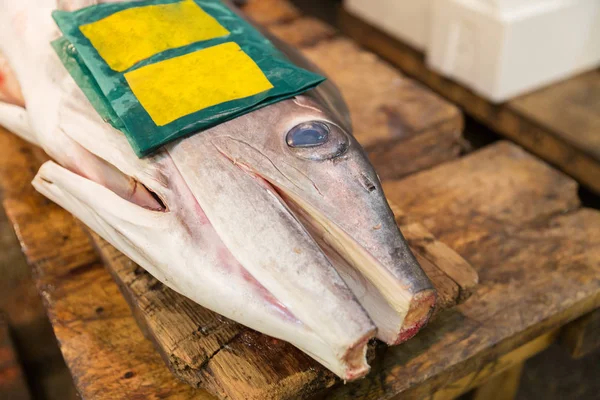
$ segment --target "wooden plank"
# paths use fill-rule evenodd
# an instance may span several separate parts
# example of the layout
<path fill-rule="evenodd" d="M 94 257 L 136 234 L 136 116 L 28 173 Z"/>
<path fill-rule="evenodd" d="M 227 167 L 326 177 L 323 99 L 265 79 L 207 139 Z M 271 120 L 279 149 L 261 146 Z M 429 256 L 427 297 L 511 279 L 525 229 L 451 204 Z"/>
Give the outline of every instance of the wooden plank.
<path fill-rule="evenodd" d="M 390 200 L 423 223 L 426 228 L 442 241 L 457 249 L 471 243 L 475 246 L 493 231 L 526 224 L 545 219 L 557 213 L 562 213 L 577 209 L 580 205 L 577 195 L 577 183 L 533 157 L 519 147 L 508 142 L 498 142 L 473 154 L 442 166 L 396 181 L 383 183 L 384 190 Z"/>
<path fill-rule="evenodd" d="M 75 378 L 79 392 L 84 399 L 119 397 L 124 393 L 136 393 L 142 398 L 155 399 L 172 397 L 177 399 L 212 398 L 205 392 L 196 390 L 174 379 L 149 341 L 145 340 L 117 286 L 106 271 L 87 234 L 72 216 L 35 192 L 30 183 L 40 164 L 47 158 L 44 153 L 0 128 L 0 184 L 5 196 L 4 206 L 11 221 L 15 226 L 23 251 L 33 267 L 37 287 L 43 299 L 66 362 Z M 120 394 L 112 397 L 106 393 Z"/>
<path fill-rule="evenodd" d="M 413 340 L 387 351 L 384 356 L 374 360 L 375 373 L 367 376 L 364 380 L 335 388 L 327 394 L 329 399 L 355 398 L 374 399 L 398 396 L 404 399 L 427 397 L 476 371 L 535 338 L 557 328 L 600 306 L 600 218 L 600 212 L 579 208 L 575 183 L 512 144 L 500 142 L 458 160 L 384 185 L 388 197 L 413 217 L 418 219 L 439 239 L 454 249 L 478 271 L 480 281 L 474 294 L 455 310 L 442 314 Z"/>
<path fill-rule="evenodd" d="M 472 298 L 457 310 L 441 314 L 426 330 L 404 345 L 381 353 L 374 361 L 372 374 L 365 380 L 338 388 L 327 396 L 333 398 L 350 394 L 367 398 L 390 397 L 400 393 L 408 398 L 428 395 L 446 386 L 449 382 L 465 376 L 532 339 L 600 305 L 597 283 L 589 278 L 598 275 L 598 214 L 588 210 L 574 211 L 578 206 L 574 183 L 524 153 L 502 144 L 477 155 L 476 163 L 471 156 L 407 179 L 408 183 L 395 182 L 385 189 L 401 207 L 419 220 L 426 220 L 426 228 L 454 248 L 477 267 L 483 281 Z M 12 190 L 13 195 L 10 204 L 12 218 L 23 222 L 22 237 L 49 242 L 54 246 L 44 249 L 27 248 L 27 252 L 40 261 L 40 285 L 52 314 L 61 316 L 62 325 L 54 326 L 61 343 L 73 345 L 65 353 L 73 370 L 86 377 L 79 380 L 84 397 L 102 396 L 106 393 L 135 393 L 140 397 L 158 397 L 189 398 L 206 395 L 179 384 L 172 379 L 149 344 L 142 339 L 116 287 L 100 267 L 97 258 L 87 259 L 90 242 L 69 216 L 51 204 Z M 0 159 L 9 161 L 5 176 L 23 176 L 21 171 L 33 169 L 13 161 L 26 156 L 31 151 L 8 146 L 0 134 L 0 151 L 8 151 Z M 65 229 L 71 233 L 66 241 L 58 233 Z M 25 177 L 18 186 L 30 188 Z M 482 168 L 486 173 L 475 173 Z M 414 194 L 423 190 L 421 197 Z"/>
<path fill-rule="evenodd" d="M 200 306 L 164 286 L 117 250 L 94 234 L 93 236 L 106 265 L 127 300 L 137 321 L 144 329 L 175 376 L 195 387 L 201 387 L 222 398 L 234 399 L 295 398 L 305 397 L 310 388 L 331 386 L 334 382 L 334 376 L 309 357 L 289 344 L 257 333 Z"/>
<path fill-rule="evenodd" d="M 253 20 L 264 21 L 264 26 L 280 39 L 297 48 L 310 60 L 321 69 L 336 83 L 350 108 L 355 137 L 364 147 L 382 179 L 399 178 L 457 157 L 462 149 L 463 118 L 459 109 L 405 76 L 373 54 L 361 48 L 328 25 L 314 18 L 297 16 L 293 18 L 264 18 L 268 13 L 258 10 L 258 0 L 248 2 L 244 10 Z M 290 3 L 285 0 L 274 1 L 286 10 Z"/>
<path fill-rule="evenodd" d="M 31 270 L 23 254 L 13 229 L 4 212 L 0 208 L 0 306 L 10 324 L 12 337 L 19 348 L 19 356 L 24 365 L 38 365 L 48 359 L 60 359 L 61 355 L 52 333 L 52 328 L 48 321 L 44 307 L 31 277 Z M 2 195 L 0 190 L 0 200 Z"/>
<path fill-rule="evenodd" d="M 494 358 L 515 348 L 530 339 L 600 305 L 597 282 L 589 280 L 598 274 L 598 213 L 586 210 L 562 214 L 578 205 L 572 181 L 540 163 L 517 148 L 503 143 L 452 163 L 385 186 L 395 201 L 429 223 L 440 235 L 452 240 L 466 257 L 474 260 L 482 277 L 482 284 L 473 297 L 457 311 L 443 314 L 419 335 L 404 345 L 384 351 L 374 360 L 373 372 L 367 379 L 335 390 L 331 396 L 344 396 L 344 390 L 354 391 L 370 398 L 397 393 L 420 395 L 436 391 L 452 380 L 467 375 Z M 13 220 L 24 223 L 20 233 L 28 255 L 38 260 L 41 287 L 51 315 L 60 316 L 63 322 L 54 326 L 72 371 L 78 375 L 81 389 L 88 397 L 117 390 L 146 395 L 149 381 L 165 395 L 191 395 L 187 388 L 173 385 L 165 368 L 158 370 L 160 363 L 143 341 L 139 343 L 131 339 L 139 336 L 122 299 L 116 293 L 116 287 L 99 266 L 95 258 L 88 259 L 89 243 L 69 216 L 58 217 L 61 210 L 33 193 L 24 178 L 22 183 L 13 181 L 24 173 L 34 174 L 36 168 L 24 166 L 23 162 L 35 162 L 26 146 L 14 147 L 15 138 L 5 134 L 1 137 L 0 148 L 12 155 L 8 165 L 0 168 L 3 184 L 13 192 L 9 206 Z M 435 196 L 440 223 L 436 224 L 422 202 Z M 24 241 L 26 237 L 53 243 L 49 250 L 34 247 L 34 242 Z M 420 198 L 406 195 L 416 190 L 422 194 Z M 400 215 L 399 219 L 408 225 L 411 218 Z M 70 233 L 67 241 L 60 232 L 65 229 Z M 126 379 L 115 384 L 115 375 Z M 477 236 L 468 235 L 473 227 Z"/>
<path fill-rule="evenodd" d="M 58 391 L 61 395 L 61 400 L 78 399 L 69 371 L 64 363 L 62 355 L 55 338 L 43 304 L 32 277 L 32 270 L 23 254 L 12 225 L 5 215 L 4 211 L 0 206 L 0 307 L 9 323 L 11 337 L 18 352 L 20 361 L 29 378 L 30 390 L 32 397 L 37 398 Z M 0 200 L 3 192 L 0 188 Z"/>
<path fill-rule="evenodd" d="M 520 342 L 543 330 L 555 327 L 599 305 L 600 299 L 589 280 L 597 267 L 598 214 L 587 210 L 546 218 L 577 206 L 573 183 L 513 146 L 503 144 L 461 160 L 385 186 L 400 186 L 392 190 L 397 201 L 403 199 L 410 188 L 421 190 L 425 199 L 432 194 L 427 184 L 438 186 L 440 181 L 449 182 L 436 196 L 441 205 L 438 215 L 445 215 L 452 210 L 456 217 L 441 223 L 467 228 L 459 220 L 474 218 L 468 209 L 484 215 L 484 208 L 489 207 L 490 233 L 476 245 L 469 240 L 463 242 L 450 230 L 432 226 L 461 245 L 475 259 L 485 276 L 482 287 L 458 312 L 442 314 L 421 334 L 404 345 L 381 353 L 374 361 L 374 373 L 361 382 L 371 382 L 365 395 L 381 395 L 399 392 L 402 385 L 417 394 L 443 387 L 451 378 L 467 375 L 485 362 L 518 346 Z M 44 294 L 52 314 L 64 316 L 65 322 L 54 325 L 65 354 L 88 396 L 125 389 L 127 393 L 148 394 L 146 385 L 114 385 L 114 375 L 138 379 L 164 389 L 165 396 L 186 393 L 183 388 L 172 389 L 166 369 L 155 371 L 157 361 L 131 338 L 136 336 L 132 318 L 122 311 L 124 305 L 110 279 L 101 279 L 100 267 L 92 267 L 85 256 L 83 265 L 73 265 L 70 246 L 52 250 L 65 258 L 58 263 L 26 241 L 27 252 L 38 256 L 44 267 Z M 13 217 L 31 224 L 42 221 L 31 229 L 20 229 L 22 239 L 38 231 L 50 230 L 56 234 L 43 236 L 47 241 L 67 226 L 71 234 L 67 243 L 74 242 L 86 255 L 88 247 L 81 244 L 83 233 L 66 224 L 44 218 L 54 206 L 45 201 L 47 209 L 26 212 L 23 202 L 36 205 L 19 191 L 18 199 L 9 207 L 18 211 Z M 544 253 L 548 259 L 538 271 L 520 271 L 528 261 L 538 257 Z M 413 198 L 402 204 L 423 217 L 429 216 L 420 201 Z M 504 195 L 502 201 L 478 207 L 472 207 L 496 195 L 496 189 L 514 194 Z M 12 168 L 1 168 L 2 177 L 13 176 L 9 171 L 36 171 L 11 162 Z M 566 280 L 578 284 L 577 296 L 568 295 L 560 283 Z M 513 218 L 506 214 L 515 203 L 535 203 L 538 207 L 517 209 Z M 28 150 L 9 146 L 5 140 L 0 148 L 22 157 Z M 353 384 L 336 390 L 331 396 L 340 395 L 338 390 L 360 390 Z M 113 310 L 120 310 L 120 322 L 127 325 L 116 325 Z M 48 266 L 58 269 L 58 277 L 48 275 Z M 383 394 L 372 379 L 386 383 Z M 10 187 L 31 189 L 27 185 L 10 182 Z M 528 284 L 544 279 L 537 291 Z M 89 347 L 90 338 L 106 347 Z M 411 218 L 399 214 L 399 220 L 408 225 Z M 513 298 L 513 293 L 528 293 L 527 297 Z M 123 366 L 129 370 L 108 367 L 109 363 Z M 503 223 L 493 220 L 494 215 L 502 215 Z M 463 182 L 451 181 L 453 176 L 463 177 Z M 484 167 L 487 161 L 494 163 L 495 167 Z M 483 220 L 474 219 L 473 224 L 483 224 Z M 78 330 L 76 335 L 69 332 L 74 326 Z M 97 321 L 98 313 L 108 316 Z M 550 291 L 540 294 L 541 286 Z M 514 228 L 520 234 L 511 237 Z M 522 304 L 523 310 L 511 310 Z M 506 337 L 515 337 L 515 341 L 506 341 Z M 440 180 L 431 177 L 442 173 Z M 571 260 L 578 260 L 574 269 Z M 104 361 L 98 369 L 98 359 Z M 65 350 L 66 342 L 72 348 Z M 548 285 L 547 278 L 555 282 Z"/>
<path fill-rule="evenodd" d="M 424 55 L 347 12 L 343 10 L 340 14 L 340 22 L 343 32 L 367 48 L 372 50 L 401 69 L 405 73 L 425 84 L 454 103 L 462 107 L 468 114 L 547 161 L 555 165 L 594 191 L 600 194 L 600 142 L 597 134 L 600 121 L 600 72 L 594 71 L 516 99 L 504 104 L 494 105 L 462 86 L 426 68 Z"/>
<path fill-rule="evenodd" d="M 462 118 L 457 109 L 421 88 L 412 88 L 408 91 L 412 98 L 422 103 L 432 104 L 438 111 L 427 116 L 417 115 L 421 107 L 404 108 L 402 98 L 389 105 L 382 101 L 381 105 L 386 106 L 386 115 L 401 115 L 377 123 L 392 132 L 402 131 L 402 153 L 399 153 L 402 159 L 412 158 L 413 163 L 400 163 L 400 172 L 394 174 L 398 176 L 437 164 L 458 154 L 462 123 Z M 272 28 L 276 33 L 291 42 L 304 47 L 322 45 L 319 51 L 328 51 L 324 41 L 337 37 L 344 46 L 350 46 L 349 63 L 364 59 L 363 68 L 375 67 L 384 75 L 376 83 L 379 89 L 388 88 L 394 81 L 402 88 L 410 86 L 410 82 L 384 63 L 339 37 L 338 33 L 328 26 L 316 20 L 302 17 L 296 8 L 286 1 L 263 1 L 248 1 L 245 9 L 257 21 Z M 86 273 L 89 266 L 99 264 L 99 260 L 88 254 L 90 250 L 86 239 L 81 237 L 80 228 L 73 226 L 69 218 L 57 212 L 51 206 L 52 214 L 49 218 L 56 224 L 57 214 L 62 221 L 56 228 L 54 234 L 64 229 L 76 233 L 67 235 L 77 238 L 77 247 L 85 253 L 81 259 L 87 261 L 81 265 L 71 259 L 75 257 L 74 251 L 66 251 L 66 266 Z M 428 266 L 430 272 L 435 274 L 436 285 L 448 288 L 439 303 L 448 306 L 455 304 L 461 292 L 457 284 L 433 263 L 423 260 Z M 360 90 L 370 90 L 373 84 L 366 82 L 357 87 L 350 76 L 346 85 L 355 95 L 357 103 L 361 101 Z M 22 215 L 18 212 L 19 206 L 12 197 L 7 203 L 7 207 L 11 209 L 11 217 L 22 222 Z M 95 395 L 106 382 L 104 377 L 83 390 L 88 395 Z M 389 94 L 389 90 L 385 93 L 365 93 L 365 97 L 377 96 L 382 99 Z M 114 306 L 104 305 L 95 307 L 103 313 Z M 199 360 L 184 359 L 181 364 L 197 364 Z M 44 158 L 39 152 L 34 151 L 36 161 Z M 363 110 L 359 116 L 369 116 L 370 110 Z M 62 310 L 60 305 L 46 305 L 53 309 Z M 40 285 L 52 287 L 53 283 L 45 283 L 39 279 Z M 436 141 L 447 144 L 444 146 L 433 146 Z M 126 343 L 125 338 L 118 338 L 115 342 Z M 386 150 L 386 142 L 380 142 L 382 150 Z M 84 349 L 79 348 L 72 351 L 71 356 Z M 100 326 L 96 335 L 105 334 Z M 30 251 L 33 260 L 41 260 L 34 254 Z M 43 259 L 45 263 L 48 255 L 43 251 Z M 86 368 L 93 368 L 92 364 L 86 364 Z M 91 294 L 100 289 L 90 289 Z M 83 341 L 74 345 L 82 347 Z M 155 373 L 152 365 L 148 370 Z M 82 274 L 82 277 L 97 276 Z M 289 387 L 294 387 L 290 382 L 286 382 Z M 369 135 L 362 135 L 367 141 Z M 327 68 L 326 62 L 320 67 Z M 402 122 L 402 118 L 407 119 L 407 123 Z M 39 229 L 41 225 L 31 225 Z M 82 366 L 77 371 L 85 371 Z M 286 351 L 284 346 L 279 353 Z M 432 145 L 437 151 L 431 151 Z M 136 382 L 128 381 L 132 386 Z M 408 127 L 400 127 L 400 123 Z M 395 156 L 389 152 L 389 157 Z M 60 263 L 57 258 L 54 263 Z M 428 128 L 435 125 L 433 129 Z"/>
<path fill-rule="evenodd" d="M 511 394 L 515 394 L 524 362 L 528 359 L 548 348 L 555 340 L 559 330 L 555 329 L 534 339 L 527 343 L 501 356 L 477 370 L 455 381 L 431 395 L 431 400 L 452 400 L 474 389 L 473 400 L 489 400 L 512 399 Z M 508 383 L 511 387 L 501 387 Z"/>
<path fill-rule="evenodd" d="M 247 0 L 237 3 L 243 3 L 244 12 L 251 16 L 254 22 L 264 26 L 282 24 L 294 20 L 300 16 L 300 12 L 291 2 L 278 0 Z"/>
<path fill-rule="evenodd" d="M 204 308 L 167 288 L 95 234 L 91 234 L 106 267 L 117 283 L 132 309 L 138 323 L 154 343 L 172 372 L 180 379 L 196 387 L 201 387 L 218 396 L 231 399 L 302 398 L 311 395 L 314 391 L 333 385 L 336 381 L 335 377 L 316 362 L 289 344 L 257 333 Z M 407 233 L 407 239 L 439 294 L 437 313 L 462 301 L 477 282 L 477 273 L 452 250 L 439 242 L 417 223 L 401 224 L 410 219 L 396 209 L 401 229 Z M 465 269 L 461 276 L 469 276 L 471 281 L 463 280 L 464 289 L 444 271 L 449 266 L 452 273 Z M 454 260 L 454 264 L 444 263 L 441 269 L 432 260 Z"/>
<path fill-rule="evenodd" d="M 393 202 L 389 202 L 391 208 L 394 213 L 397 223 L 417 260 L 430 279 L 437 292 L 437 303 L 432 318 L 436 317 L 439 311 L 449 308 L 462 302 L 471 295 L 478 282 L 478 274 L 469 264 L 452 249 L 440 242 L 419 223 L 405 213 Z"/>
<path fill-rule="evenodd" d="M 0 314 L 0 398 L 14 400 L 28 400 L 31 398 L 20 363 L 17 356 L 13 343 L 11 339 L 7 322 L 4 316 Z"/>
<path fill-rule="evenodd" d="M 593 70 L 511 100 L 505 105 L 510 109 L 537 124 L 549 133 L 561 138 L 582 152 L 588 154 L 596 160 L 600 160 L 600 99 L 600 70 Z"/>
<path fill-rule="evenodd" d="M 406 225 L 400 225 L 403 234 L 408 241 L 413 253 L 425 259 L 430 263 L 434 265 L 448 277 L 451 281 L 455 283 L 459 291 L 456 298 L 452 298 L 452 303 L 460 303 L 472 294 L 478 282 L 478 274 L 463 258 L 443 243 L 437 240 L 421 224 L 413 223 Z M 434 283 L 436 279 L 431 279 Z"/>
<path fill-rule="evenodd" d="M 339 32 L 329 25 L 315 18 L 306 16 L 298 16 L 298 17 L 283 24 L 264 24 L 272 34 L 295 48 L 302 49 L 306 49 L 327 41 L 339 36 Z M 251 10 L 244 9 L 253 18 L 255 14 Z M 277 2 L 280 4 L 285 4 L 285 2 Z"/>
<path fill-rule="evenodd" d="M 561 344 L 567 348 L 573 358 L 581 358 L 600 349 L 600 309 L 597 309 L 577 319 L 564 327 L 560 338 Z"/>

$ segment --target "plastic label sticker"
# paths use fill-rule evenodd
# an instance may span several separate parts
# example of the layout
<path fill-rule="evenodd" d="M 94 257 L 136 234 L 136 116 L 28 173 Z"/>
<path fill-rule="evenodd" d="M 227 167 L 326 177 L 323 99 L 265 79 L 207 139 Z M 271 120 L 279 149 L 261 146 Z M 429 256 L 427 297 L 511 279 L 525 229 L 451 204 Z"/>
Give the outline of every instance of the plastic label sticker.
<path fill-rule="evenodd" d="M 134 94 L 155 123 L 159 126 L 165 125 L 179 118 L 205 108 L 230 101 L 245 98 L 273 88 L 273 86 L 257 65 L 236 43 L 229 42 L 146 66 L 124 74 Z"/>
<path fill-rule="evenodd" d="M 225 28 L 214 18 L 201 9 L 193 0 L 186 0 L 178 3 L 154 5 L 132 8 L 117 12 L 98 21 L 81 26 L 80 30 L 98 52 L 104 60 L 114 71 L 123 72 L 138 62 L 163 51 L 187 45 L 195 42 L 208 40 L 228 35 L 229 31 Z"/>
<path fill-rule="evenodd" d="M 323 82 L 325 78 L 295 65 L 254 27 L 220 0 L 143 0 L 99 4 L 71 12 L 55 10 L 52 15 L 64 36 L 51 43 L 61 61 L 103 120 L 125 134 L 134 152 L 142 157 L 173 141 L 205 130 L 258 109 L 301 94 Z"/>

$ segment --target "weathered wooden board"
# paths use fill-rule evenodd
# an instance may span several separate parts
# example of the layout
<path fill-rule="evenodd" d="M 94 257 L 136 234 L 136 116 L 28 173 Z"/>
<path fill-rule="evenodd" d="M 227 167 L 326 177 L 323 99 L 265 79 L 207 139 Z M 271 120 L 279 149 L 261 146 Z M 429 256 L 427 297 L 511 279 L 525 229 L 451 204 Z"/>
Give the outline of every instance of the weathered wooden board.
<path fill-rule="evenodd" d="M 10 336 L 8 326 L 4 316 L 0 314 L 0 399 L 13 400 L 29 400 L 31 397 L 24 377 L 23 372 Z"/>
<path fill-rule="evenodd" d="M 15 228 L 25 254 L 32 266 L 38 290 L 41 294 L 65 359 L 70 368 L 81 396 L 85 399 L 114 399 L 129 393 L 139 393 L 141 398 L 156 399 L 171 397 L 179 399 L 196 398 L 214 398 L 204 392 L 195 390 L 173 378 L 151 343 L 144 338 L 118 288 L 104 267 L 88 235 L 72 216 L 35 192 L 30 182 L 41 162 L 47 159 L 44 153 L 0 128 L 0 182 L 5 198 L 3 205 Z"/>
<path fill-rule="evenodd" d="M 578 208 L 574 182 L 555 172 L 514 146 L 501 143 L 462 159 L 387 185 L 388 195 L 423 221 L 429 230 L 453 245 L 478 268 L 482 282 L 474 295 L 456 311 L 443 314 L 415 338 L 404 345 L 381 352 L 374 360 L 373 372 L 365 380 L 335 389 L 328 396 L 362 395 L 368 398 L 387 397 L 397 393 L 417 397 L 439 390 L 454 380 L 477 371 L 489 362 L 539 335 L 589 311 L 600 304 L 599 259 L 600 218 L 597 212 Z M 6 207 L 12 220 L 17 222 L 27 256 L 37 265 L 38 281 L 64 352 L 85 398 L 107 398 L 112 393 L 125 393 L 152 398 L 162 397 L 185 398 L 208 396 L 175 381 L 149 343 L 143 340 L 116 286 L 102 268 L 85 233 L 69 215 L 33 192 L 23 174 L 33 175 L 37 152 L 8 134 L 1 134 L 0 148 L 11 153 L 9 162 L 0 163 L 0 180 L 7 190 Z M 39 243 L 50 243 L 49 247 L 40 247 Z"/>
<path fill-rule="evenodd" d="M 0 207 L 0 309 L 4 312 L 6 320 L 10 328 L 10 333 L 18 353 L 20 362 L 28 374 L 31 394 L 33 398 L 43 397 L 44 393 L 51 393 L 55 388 L 59 388 L 62 400 L 68 400 L 76 398 L 74 385 L 57 344 L 43 304 L 31 275 L 32 271 L 24 256 L 12 226 L 9 222 L 1 206 Z M 0 200 L 3 192 L 0 188 Z M 6 398 L 0 395 L 0 399 Z"/>
<path fill-rule="evenodd" d="M 304 397 L 315 390 L 335 384 L 335 377 L 307 356 L 290 345 L 257 333 L 204 308 L 167 288 L 95 234 L 91 234 L 107 267 L 129 303 L 138 322 L 154 343 L 172 372 L 182 380 L 196 387 L 200 387 L 226 398 L 237 399 L 294 398 Z M 452 307 L 469 296 L 475 287 L 478 279 L 477 274 L 470 265 L 448 247 L 438 241 L 420 225 L 396 209 L 396 213 L 399 224 L 413 251 L 438 291 L 438 306 L 435 312 Z"/>
<path fill-rule="evenodd" d="M 531 93 L 510 100 L 505 106 L 536 124 L 551 134 L 576 147 L 580 151 L 587 154 L 600 161 L 600 110 L 600 68 L 554 84 Z"/>
<path fill-rule="evenodd" d="M 244 12 L 252 17 L 252 20 L 263 26 L 283 24 L 295 20 L 301 16 L 300 12 L 291 2 L 278 0 L 244 0 L 236 3 L 243 3 Z"/>
<path fill-rule="evenodd" d="M 316 19 L 302 16 L 287 0 L 270 0 L 265 2 L 254 0 L 248 2 L 244 10 L 253 20 L 261 22 L 274 35 L 297 48 L 310 60 L 327 74 L 336 84 L 349 105 L 355 136 L 364 147 L 382 179 L 398 178 L 456 157 L 462 149 L 463 119 L 459 109 L 405 76 L 372 53 L 364 50 L 329 26 Z"/>
<path fill-rule="evenodd" d="M 372 50 L 400 68 L 404 72 L 422 82 L 464 109 L 469 114 L 506 137 L 518 143 L 530 151 L 560 168 L 594 191 L 600 193 L 600 99 L 600 70 L 595 70 L 517 98 L 500 105 L 494 105 L 464 87 L 432 71 L 426 67 L 423 54 L 395 39 L 347 12 L 343 11 L 340 15 L 340 23 L 343 31 L 359 43 Z"/>
<path fill-rule="evenodd" d="M 479 368 L 445 386 L 436 392 L 432 397 L 436 400 L 452 400 L 469 391 L 475 388 L 472 398 L 478 397 L 478 400 L 496 400 L 493 395 L 490 395 L 490 391 L 497 390 L 499 385 L 504 389 L 496 394 L 500 396 L 504 394 L 508 396 L 503 400 L 512 400 L 510 391 L 518 388 L 513 387 L 517 377 L 513 376 L 528 359 L 545 350 L 555 341 L 559 328 L 556 328 L 544 334 L 511 351 L 494 358 Z"/>
<path fill-rule="evenodd" d="M 499 374 L 493 377 L 476 389 L 472 399 L 475 400 L 514 400 L 519 388 L 520 380 L 523 368 L 524 368 L 524 362 L 521 362 L 503 371 Z"/>
<path fill-rule="evenodd" d="M 340 399 L 350 395 L 367 399 L 388 398 L 402 392 L 402 399 L 421 398 L 453 387 L 454 382 L 472 373 L 489 373 L 489 365 L 514 349 L 600 306 L 600 212 L 579 207 L 575 182 L 547 166 L 516 146 L 505 142 L 500 142 L 453 162 L 384 185 L 388 197 L 409 213 L 420 219 L 433 234 L 456 250 L 478 270 L 480 281 L 476 291 L 465 303 L 450 312 L 444 313 L 413 340 L 400 347 L 390 349 L 376 362 L 376 372 L 360 382 L 352 383 L 328 393 L 328 398 Z"/>

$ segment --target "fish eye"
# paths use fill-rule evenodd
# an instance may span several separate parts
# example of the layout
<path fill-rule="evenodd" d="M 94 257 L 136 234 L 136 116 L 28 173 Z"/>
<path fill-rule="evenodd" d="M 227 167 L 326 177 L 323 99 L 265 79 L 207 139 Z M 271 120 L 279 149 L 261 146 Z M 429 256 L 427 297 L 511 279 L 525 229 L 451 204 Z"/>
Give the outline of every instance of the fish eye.
<path fill-rule="evenodd" d="M 290 151 L 296 156 L 300 158 L 317 161 L 321 161 L 331 159 L 339 156 L 347 151 L 349 144 L 349 139 L 347 134 L 335 124 L 324 121 L 307 121 L 297 125 L 290 130 L 285 137 L 286 144 Z"/>
<path fill-rule="evenodd" d="M 289 147 L 295 148 L 299 147 L 302 148 L 319 146 L 323 144 L 328 140 L 329 134 L 329 128 L 323 123 L 319 121 L 312 121 L 298 125 L 288 132 L 286 138 L 286 142 Z"/>

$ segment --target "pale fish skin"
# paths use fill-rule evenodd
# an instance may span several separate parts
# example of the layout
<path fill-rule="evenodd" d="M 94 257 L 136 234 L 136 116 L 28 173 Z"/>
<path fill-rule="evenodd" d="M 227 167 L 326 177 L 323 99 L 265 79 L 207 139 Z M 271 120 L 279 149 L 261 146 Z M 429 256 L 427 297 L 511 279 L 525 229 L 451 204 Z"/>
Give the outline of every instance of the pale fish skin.
<path fill-rule="evenodd" d="M 370 371 L 365 356 L 368 341 L 375 336 L 391 345 L 410 339 L 428 321 L 437 294 L 415 260 L 396 225 L 377 176 L 360 146 L 349 133 L 348 115 L 337 92 L 327 85 L 306 95 L 279 102 L 163 147 L 153 155 L 140 159 L 134 153 L 123 134 L 102 121 L 52 50 L 50 42 L 60 35 L 49 13 L 56 8 L 75 9 L 95 3 L 91 1 L 0 0 L 0 124 L 45 150 L 52 159 L 42 166 L 32 184 L 39 192 L 59 204 L 167 286 L 210 309 L 251 328 L 293 344 L 345 380 L 360 378 Z M 285 136 L 299 124 L 316 121 L 329 128 L 328 140 L 320 146 L 307 148 L 289 147 Z"/>

